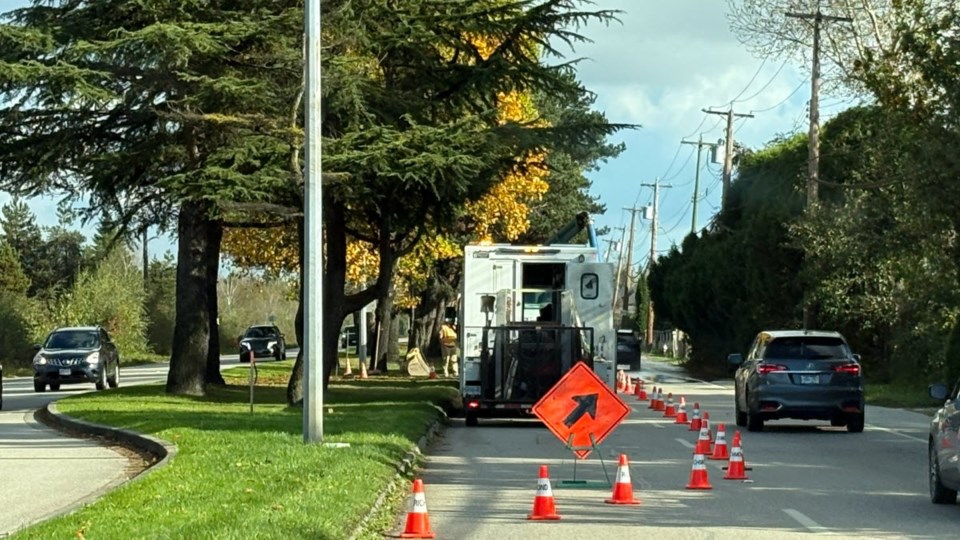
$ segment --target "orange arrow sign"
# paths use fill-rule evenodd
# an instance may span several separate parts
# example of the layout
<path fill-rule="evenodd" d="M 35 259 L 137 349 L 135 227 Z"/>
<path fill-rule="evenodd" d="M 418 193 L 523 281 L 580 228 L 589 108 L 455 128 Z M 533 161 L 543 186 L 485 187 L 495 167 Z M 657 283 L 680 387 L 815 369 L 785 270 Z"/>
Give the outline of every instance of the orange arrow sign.
<path fill-rule="evenodd" d="M 594 443 L 599 445 L 630 412 L 630 408 L 585 364 L 580 362 L 562 377 L 533 407 L 532 411 L 562 442 L 567 443 L 572 440 L 572 449 L 579 459 L 584 459 L 590 454 Z"/>

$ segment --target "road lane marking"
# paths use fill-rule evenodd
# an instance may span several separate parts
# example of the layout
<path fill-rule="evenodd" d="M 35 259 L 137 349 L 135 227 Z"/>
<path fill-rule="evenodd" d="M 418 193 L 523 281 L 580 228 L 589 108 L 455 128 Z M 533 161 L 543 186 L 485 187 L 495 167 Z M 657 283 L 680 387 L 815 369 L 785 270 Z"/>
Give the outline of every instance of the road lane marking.
<path fill-rule="evenodd" d="M 793 509 L 783 509 L 783 511 L 811 532 L 827 532 L 828 529 L 820 525 L 805 515 L 798 511 Z"/>
<path fill-rule="evenodd" d="M 882 427 L 871 425 L 867 425 L 870 431 L 880 431 L 885 432 L 896 435 L 919 442 L 923 443 L 927 443 L 929 439 L 914 436 L 889 428 Z"/>
<path fill-rule="evenodd" d="M 682 445 L 690 449 L 694 449 L 695 445 L 686 440 L 678 438 L 674 440 L 678 441 L 681 445 Z"/>

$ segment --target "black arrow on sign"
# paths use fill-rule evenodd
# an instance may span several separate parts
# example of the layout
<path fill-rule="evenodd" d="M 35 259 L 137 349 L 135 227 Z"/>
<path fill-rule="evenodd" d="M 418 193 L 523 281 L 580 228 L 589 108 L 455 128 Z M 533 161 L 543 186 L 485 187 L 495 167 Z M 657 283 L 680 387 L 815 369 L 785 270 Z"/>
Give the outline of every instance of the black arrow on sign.
<path fill-rule="evenodd" d="M 570 429 L 584 414 L 588 414 L 595 419 L 598 394 L 589 394 L 574 396 L 570 398 L 578 403 L 577 407 L 568 415 L 564 421 L 565 425 Z"/>

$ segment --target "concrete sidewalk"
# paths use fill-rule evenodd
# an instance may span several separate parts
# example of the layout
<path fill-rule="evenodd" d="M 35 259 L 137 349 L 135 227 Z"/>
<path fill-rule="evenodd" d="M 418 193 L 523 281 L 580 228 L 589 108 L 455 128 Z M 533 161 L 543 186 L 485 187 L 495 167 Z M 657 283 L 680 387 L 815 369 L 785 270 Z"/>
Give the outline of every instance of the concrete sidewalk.
<path fill-rule="evenodd" d="M 127 479 L 128 461 L 126 457 L 91 440 L 69 438 L 37 422 L 33 417 L 33 411 L 21 411 L 0 412 L 0 472 L 2 476 L 0 495 L 0 537 L 11 534 L 24 527 L 60 512 L 66 508 L 96 497 Z"/>

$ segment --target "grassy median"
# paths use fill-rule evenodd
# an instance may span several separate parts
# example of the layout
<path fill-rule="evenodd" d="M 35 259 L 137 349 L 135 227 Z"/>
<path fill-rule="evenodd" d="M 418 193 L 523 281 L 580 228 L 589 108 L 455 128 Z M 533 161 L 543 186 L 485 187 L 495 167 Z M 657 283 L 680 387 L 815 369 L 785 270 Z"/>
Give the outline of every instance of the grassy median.
<path fill-rule="evenodd" d="M 212 389 L 203 399 L 165 395 L 161 386 L 142 386 L 89 394 L 58 402 L 61 411 L 82 419 L 150 434 L 175 443 L 180 450 L 173 464 L 109 494 L 95 504 L 73 514 L 27 529 L 13 538 L 187 538 L 191 539 L 274 538 L 345 538 L 353 530 L 397 471 L 396 464 L 456 397 L 456 390 L 444 382 L 385 377 L 361 381 L 333 383 L 325 394 L 324 441 L 350 443 L 350 448 L 332 448 L 302 443 L 302 410 L 285 406 L 285 386 L 292 362 L 260 365 L 254 415 L 249 411 L 246 367 L 227 371 L 230 386 Z M 380 537 L 378 531 L 389 526 L 395 507 L 387 507 L 371 525 L 370 538 Z"/>

